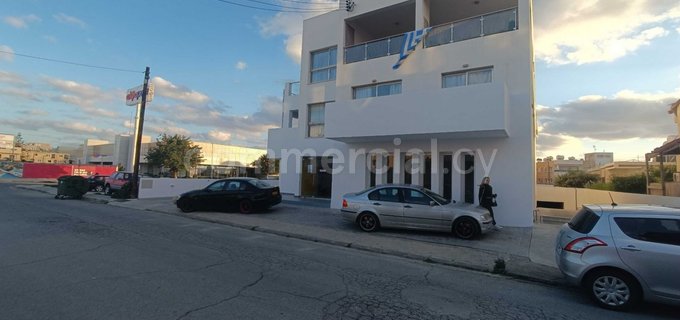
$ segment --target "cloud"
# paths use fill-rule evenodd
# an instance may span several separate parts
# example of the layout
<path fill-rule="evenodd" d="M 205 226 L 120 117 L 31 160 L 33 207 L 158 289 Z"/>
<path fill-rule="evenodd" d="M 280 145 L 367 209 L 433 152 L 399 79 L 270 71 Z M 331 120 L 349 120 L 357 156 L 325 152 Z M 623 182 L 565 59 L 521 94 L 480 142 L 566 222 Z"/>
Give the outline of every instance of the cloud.
<path fill-rule="evenodd" d="M 34 91 L 28 88 L 8 87 L 10 88 L 0 88 L 0 95 L 11 96 L 25 99 L 38 102 L 42 101 L 34 92 Z"/>
<path fill-rule="evenodd" d="M 232 136 L 232 134 L 228 132 L 216 130 L 213 130 L 209 131 L 208 136 L 217 141 L 226 142 L 231 140 Z"/>
<path fill-rule="evenodd" d="M 680 28 L 679 26 L 676 30 L 679 35 L 680 33 Z"/>
<path fill-rule="evenodd" d="M 558 143 L 565 143 L 558 138 L 570 138 L 604 140 L 611 141 L 638 138 L 663 138 L 678 131 L 672 119 L 668 114 L 669 104 L 674 101 L 673 97 L 680 96 L 680 89 L 674 93 L 652 93 L 648 94 L 625 91 L 620 92 L 610 98 L 594 99 L 581 99 L 553 108 L 538 108 L 537 112 L 540 131 L 539 144 L 543 147 L 553 146 Z"/>
<path fill-rule="evenodd" d="M 41 109 L 32 109 L 28 110 L 25 110 L 19 111 L 19 113 L 24 115 L 33 117 L 38 116 L 42 117 L 44 116 L 48 116 L 49 114 L 50 113 L 46 111 Z"/>
<path fill-rule="evenodd" d="M 260 31 L 263 36 L 268 37 L 281 35 L 285 37 L 284 44 L 286 52 L 293 61 L 299 64 L 301 60 L 302 40 L 302 30 L 303 20 L 320 14 L 325 10 L 331 11 L 338 8 L 338 4 L 337 0 L 321 0 L 306 4 L 305 8 L 312 10 L 320 10 L 320 11 L 309 13 L 298 13 L 282 12 L 278 13 L 269 19 L 259 21 Z M 281 1 L 281 3 L 286 3 Z"/>
<path fill-rule="evenodd" d="M 0 55 L 0 61 L 7 61 L 12 62 L 14 59 L 14 52 L 12 48 L 8 46 L 4 45 L 0 45 Z"/>
<path fill-rule="evenodd" d="M 680 18 L 680 2 L 673 0 L 625 0 L 609 1 L 587 0 L 576 1 L 570 0 L 535 1 L 535 56 L 551 64 L 582 64 L 598 62 L 610 62 L 625 56 L 649 44 L 655 39 L 668 35 L 669 31 L 662 27 L 662 23 Z"/>
<path fill-rule="evenodd" d="M 67 15 L 63 13 L 59 13 L 52 16 L 57 21 L 61 23 L 73 25 L 78 26 L 82 28 L 86 28 L 86 23 L 79 19 L 75 17 Z"/>
<path fill-rule="evenodd" d="M 185 127 L 209 128 L 203 133 L 194 134 L 195 138 L 222 143 L 227 143 L 256 146 L 266 146 L 266 137 L 268 129 L 277 127 L 280 123 L 281 118 L 281 99 L 274 97 L 267 97 L 262 99 L 259 109 L 250 115 L 239 115 L 229 114 L 229 109 L 214 103 L 202 105 L 186 105 L 182 104 L 172 105 L 154 105 L 154 111 L 161 113 L 167 119 L 171 119 Z"/>
<path fill-rule="evenodd" d="M 202 93 L 197 92 L 190 89 L 182 86 L 178 86 L 160 77 L 154 77 L 152 81 L 155 87 L 155 90 L 154 94 L 160 96 L 176 100 L 187 103 L 194 104 L 202 104 L 207 102 L 210 100 L 208 96 Z"/>
<path fill-rule="evenodd" d="M 14 73 L 0 70 L 0 82 L 4 83 L 8 83 L 13 85 L 24 86 L 28 85 L 28 82 L 21 75 Z"/>
<path fill-rule="evenodd" d="M 23 29 L 28 28 L 30 23 L 39 22 L 41 21 L 41 18 L 33 14 L 22 16 L 7 16 L 3 18 L 3 22 L 15 28 L 19 29 Z"/>
<path fill-rule="evenodd" d="M 51 101 L 60 102 L 78 107 L 87 115 L 110 118 L 116 118 L 120 115 L 115 111 L 101 106 L 108 106 L 113 104 L 118 101 L 122 102 L 123 95 L 117 91 L 105 91 L 98 87 L 89 84 L 76 82 L 74 81 L 43 76 L 42 81 L 54 90 L 44 93 L 49 96 Z"/>
<path fill-rule="evenodd" d="M 247 67 L 247 63 L 242 61 L 240 61 L 236 63 L 235 68 L 238 70 L 245 70 Z"/>

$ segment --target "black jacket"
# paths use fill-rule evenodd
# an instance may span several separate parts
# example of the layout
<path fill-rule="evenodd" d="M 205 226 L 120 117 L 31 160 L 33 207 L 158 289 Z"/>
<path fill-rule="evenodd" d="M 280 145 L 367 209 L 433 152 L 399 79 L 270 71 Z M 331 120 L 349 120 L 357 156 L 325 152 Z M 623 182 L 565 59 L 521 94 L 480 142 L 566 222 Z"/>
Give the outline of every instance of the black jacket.
<path fill-rule="evenodd" d="M 493 189 L 491 185 L 487 184 L 481 184 L 479 188 L 479 191 L 478 198 L 480 206 L 491 206 L 493 202 Z"/>

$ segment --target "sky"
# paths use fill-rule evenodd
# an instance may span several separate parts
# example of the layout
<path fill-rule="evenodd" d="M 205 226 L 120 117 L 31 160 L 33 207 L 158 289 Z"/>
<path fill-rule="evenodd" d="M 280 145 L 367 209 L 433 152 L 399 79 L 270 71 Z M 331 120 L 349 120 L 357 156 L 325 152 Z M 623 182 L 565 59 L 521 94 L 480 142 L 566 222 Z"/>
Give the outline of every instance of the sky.
<path fill-rule="evenodd" d="M 0 133 L 21 134 L 25 141 L 49 143 L 55 146 L 78 146 L 87 138 L 113 141 L 115 134 L 132 132 L 135 108 L 124 104 L 126 90 L 142 84 L 144 68 L 149 66 L 156 95 L 146 108 L 144 134 L 154 138 L 163 133 L 188 135 L 192 140 L 265 148 L 268 129 L 280 126 L 282 92 L 286 82 L 300 80 L 302 20 L 339 6 L 335 0 L 148 0 L 144 1 L 48 0 L 2 0 L 0 7 Z M 670 136 L 678 134 L 678 128 L 668 113 L 669 105 L 680 98 L 680 0 L 534 0 L 534 29 L 535 81 L 538 122 L 537 157 L 562 155 L 583 158 L 584 153 L 596 151 L 614 152 L 615 161 L 644 160 L 644 154 L 659 146 Z"/>

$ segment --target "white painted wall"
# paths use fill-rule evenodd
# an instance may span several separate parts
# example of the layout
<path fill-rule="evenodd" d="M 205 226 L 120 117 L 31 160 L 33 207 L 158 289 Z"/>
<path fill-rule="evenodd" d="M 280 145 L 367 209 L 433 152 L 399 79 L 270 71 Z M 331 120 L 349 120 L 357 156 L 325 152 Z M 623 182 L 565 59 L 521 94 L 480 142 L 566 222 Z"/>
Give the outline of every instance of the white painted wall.
<path fill-rule="evenodd" d="M 185 192 L 197 189 L 201 189 L 218 180 L 219 179 L 185 179 L 163 178 L 142 178 L 140 183 L 139 196 L 140 199 L 149 198 L 176 197 Z"/>
<path fill-rule="evenodd" d="M 284 99 L 283 115 L 285 119 L 290 109 L 299 109 L 300 125 L 298 129 L 274 129 L 269 131 L 269 155 L 280 159 L 283 149 L 312 150 L 316 157 L 333 147 L 347 155 L 350 147 L 370 149 L 378 146 L 392 153 L 394 148 L 391 137 L 400 137 L 404 143 L 400 148 L 405 152 L 412 146 L 429 152 L 431 137 L 439 136 L 437 152 L 459 153 L 461 149 L 475 150 L 475 184 L 479 183 L 484 175 L 490 175 L 495 192 L 499 194 L 500 206 L 496 208 L 498 222 L 503 225 L 527 227 L 533 224 L 533 211 L 535 207 L 535 132 L 531 0 L 519 0 L 518 30 L 431 48 L 418 48 L 396 72 L 391 67 L 399 59 L 397 55 L 348 64 L 343 64 L 344 18 L 405 1 L 391 0 L 362 1 L 352 13 L 338 10 L 306 20 L 304 24 L 300 96 Z M 310 52 L 337 45 L 338 53 L 336 81 L 309 84 Z M 357 171 L 333 175 L 332 194 L 332 207 L 339 208 L 342 194 L 363 190 L 367 184 L 365 164 L 366 160 L 364 156 L 355 163 Z M 445 73 L 493 65 L 493 80 L 491 84 L 445 89 L 441 88 L 441 76 Z M 307 122 L 307 104 L 326 102 L 326 136 L 334 138 L 354 138 L 351 145 L 335 140 L 306 138 Z M 356 100 L 352 100 L 352 87 L 369 84 L 374 81 L 379 82 L 402 80 L 402 93 L 394 96 Z M 290 160 L 281 167 L 280 182 L 281 192 L 300 195 L 300 167 Z M 462 176 L 453 174 L 454 199 L 462 200 Z M 480 153 L 488 165 L 495 153 L 495 158 L 488 171 L 484 171 Z M 433 178 L 434 190 L 439 189 L 442 182 Z"/>

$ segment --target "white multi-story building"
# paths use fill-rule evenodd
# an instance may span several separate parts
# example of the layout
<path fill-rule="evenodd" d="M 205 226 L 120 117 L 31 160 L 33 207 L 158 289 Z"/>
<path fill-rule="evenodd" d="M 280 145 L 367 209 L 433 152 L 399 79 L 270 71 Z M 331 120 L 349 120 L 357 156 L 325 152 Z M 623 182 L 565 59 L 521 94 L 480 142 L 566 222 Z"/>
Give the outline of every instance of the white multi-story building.
<path fill-rule="evenodd" d="M 407 183 L 421 185 L 456 201 L 476 203 L 478 186 L 484 176 L 490 176 L 500 204 L 495 210 L 498 223 L 509 226 L 531 226 L 534 206 L 535 156 L 535 122 L 531 0 L 450 1 L 446 0 L 356 0 L 352 11 L 342 8 L 304 21 L 300 83 L 288 84 L 284 94 L 282 127 L 268 131 L 269 156 L 280 159 L 280 186 L 283 192 L 296 195 L 331 198 L 331 207 L 340 208 L 343 193 L 360 191 L 377 183 Z M 432 27 L 408 58 L 401 59 L 402 44 L 411 40 L 407 33 Z"/>

